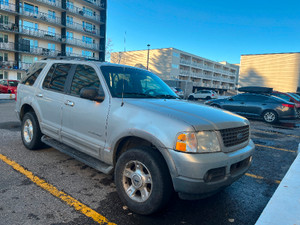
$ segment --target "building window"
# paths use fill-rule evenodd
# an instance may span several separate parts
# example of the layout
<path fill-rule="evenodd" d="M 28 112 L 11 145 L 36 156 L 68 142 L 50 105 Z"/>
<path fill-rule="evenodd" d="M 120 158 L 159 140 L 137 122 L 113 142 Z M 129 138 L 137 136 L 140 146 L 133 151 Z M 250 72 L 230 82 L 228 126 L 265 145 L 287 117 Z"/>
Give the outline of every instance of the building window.
<path fill-rule="evenodd" d="M 0 33 L 0 42 L 3 43 L 8 43 L 8 36 L 9 35 L 5 34 Z"/>
<path fill-rule="evenodd" d="M 50 27 L 49 25 L 48 30 L 48 35 L 55 36 L 55 33 L 56 31 L 54 27 Z"/>
<path fill-rule="evenodd" d="M 69 16 L 67 16 L 67 24 L 73 24 L 73 17 Z"/>
<path fill-rule="evenodd" d="M 8 72 L 6 71 L 4 71 L 4 79 L 8 79 Z"/>
<path fill-rule="evenodd" d="M 84 30 L 89 31 L 93 31 L 93 28 L 95 31 L 95 25 L 92 24 L 84 21 L 82 21 L 83 27 Z"/>
<path fill-rule="evenodd" d="M 36 6 L 26 3 L 24 3 L 24 11 L 28 12 L 32 14 L 38 14 L 38 6 Z"/>
<path fill-rule="evenodd" d="M 9 17 L 5 15 L 0 15 L 0 24 L 6 24 L 7 26 L 9 18 Z"/>
<path fill-rule="evenodd" d="M 94 16 L 95 12 L 94 11 L 90 9 L 85 7 L 84 5 L 83 7 L 83 13 L 86 15 L 90 16 Z"/>
<path fill-rule="evenodd" d="M 18 72 L 17 75 L 17 80 L 21 80 L 22 76 L 22 74 Z"/>
<path fill-rule="evenodd" d="M 83 36 L 82 39 L 83 42 L 88 44 L 92 44 L 93 43 L 93 39 L 89 37 L 85 36 Z"/>
<path fill-rule="evenodd" d="M 36 23 L 31 22 L 24 20 L 23 23 L 23 29 L 32 30 L 33 30 L 37 31 L 38 29 L 38 24 Z"/>
<path fill-rule="evenodd" d="M 180 67 L 178 65 L 174 64 L 172 64 L 172 68 L 178 69 Z"/>
<path fill-rule="evenodd" d="M 0 52 L 0 62 L 3 61 L 8 61 L 8 53 L 2 52 Z"/>
<path fill-rule="evenodd" d="M 73 48 L 71 47 L 66 47 L 66 51 L 67 55 L 71 55 L 73 52 Z"/>
<path fill-rule="evenodd" d="M 24 38 L 22 39 L 29 41 L 30 45 L 30 48 L 38 48 L 38 42 L 39 41 L 30 39 Z"/>
<path fill-rule="evenodd" d="M 173 52 L 173 56 L 176 57 L 180 58 L 179 57 L 179 53 Z"/>
<path fill-rule="evenodd" d="M 73 40 L 73 33 L 72 32 L 68 32 L 67 30 L 66 34 L 67 40 Z"/>
<path fill-rule="evenodd" d="M 3 71 L 0 71 L 0 80 L 4 78 L 3 73 Z"/>
<path fill-rule="evenodd" d="M 9 4 L 9 0 L 1 0 L 0 3 L 1 5 L 5 5 L 8 6 Z"/>
<path fill-rule="evenodd" d="M 93 53 L 90 51 L 88 51 L 82 50 L 82 56 L 85 57 L 89 58 L 94 57 L 94 53 Z"/>
<path fill-rule="evenodd" d="M 55 44 L 51 43 L 48 43 L 48 49 L 51 51 L 55 51 Z"/>
<path fill-rule="evenodd" d="M 55 11 L 48 10 L 48 19 L 54 19 L 55 21 L 56 15 Z"/>
<path fill-rule="evenodd" d="M 48 2 L 53 3 L 57 2 L 55 1 L 57 0 L 48 0 Z"/>
<path fill-rule="evenodd" d="M 67 8 L 69 9 L 73 9 L 74 7 L 74 3 L 69 1 L 70 0 L 67 0 L 66 3 Z"/>

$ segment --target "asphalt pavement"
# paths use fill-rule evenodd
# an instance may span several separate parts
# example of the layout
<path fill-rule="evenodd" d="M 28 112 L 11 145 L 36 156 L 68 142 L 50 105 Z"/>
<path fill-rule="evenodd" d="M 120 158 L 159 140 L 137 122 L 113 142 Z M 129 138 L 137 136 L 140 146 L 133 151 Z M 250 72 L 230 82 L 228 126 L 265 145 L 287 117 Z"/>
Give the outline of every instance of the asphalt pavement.
<path fill-rule="evenodd" d="M 0 100 L 0 155 L 5 156 L 0 161 L 0 224 L 6 225 L 25 224 L 98 224 L 103 220 L 97 222 L 90 215 L 102 216 L 107 221 L 118 224 L 196 224 L 255 224 L 257 220 L 296 157 L 296 153 L 300 138 L 300 121 L 283 121 L 275 125 L 266 124 L 258 120 L 250 120 L 251 126 L 251 137 L 256 145 L 256 149 L 253 159 L 253 164 L 247 174 L 220 193 L 206 199 L 195 201 L 181 201 L 175 194 L 166 210 L 150 216 L 141 216 L 131 212 L 121 202 L 117 195 L 112 176 L 107 176 L 60 152 L 52 148 L 47 148 L 36 151 L 29 151 L 23 146 L 20 136 L 20 124 L 14 112 L 14 100 Z M 66 195 L 55 196 L 47 186 L 54 187 L 60 192 Z M 46 188 L 39 186 L 37 179 L 43 180 Z M 15 168 L 9 165 L 7 159 L 14 161 Z M 82 210 L 76 209 L 76 205 L 82 204 Z M 19 167 L 24 169 L 24 173 L 18 172 Z M 30 180 L 30 173 L 34 179 Z M 87 213 L 90 209 L 94 213 Z M 60 196 L 66 196 L 65 200 Z"/>

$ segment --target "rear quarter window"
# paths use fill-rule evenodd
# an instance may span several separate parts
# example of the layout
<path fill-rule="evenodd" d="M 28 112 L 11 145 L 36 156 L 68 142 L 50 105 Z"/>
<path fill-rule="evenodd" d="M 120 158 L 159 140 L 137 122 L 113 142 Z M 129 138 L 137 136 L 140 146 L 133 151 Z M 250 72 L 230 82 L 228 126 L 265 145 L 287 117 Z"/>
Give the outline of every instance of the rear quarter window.
<path fill-rule="evenodd" d="M 21 84 L 27 85 L 30 86 L 34 85 L 35 82 L 38 77 L 43 69 L 46 65 L 46 63 L 34 63 L 30 68 L 29 70 L 22 80 L 21 79 Z"/>

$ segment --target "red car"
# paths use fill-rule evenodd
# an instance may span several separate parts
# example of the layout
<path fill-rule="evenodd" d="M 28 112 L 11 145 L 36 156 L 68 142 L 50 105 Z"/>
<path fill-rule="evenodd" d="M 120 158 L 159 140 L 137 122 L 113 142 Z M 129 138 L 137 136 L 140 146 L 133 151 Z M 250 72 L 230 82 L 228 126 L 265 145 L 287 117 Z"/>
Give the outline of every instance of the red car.
<path fill-rule="evenodd" d="M 290 93 L 287 93 L 275 91 L 271 93 L 273 95 L 288 101 L 294 103 L 297 110 L 297 117 L 299 120 L 300 116 L 300 97 L 298 97 L 298 95 Z"/>
<path fill-rule="evenodd" d="M 17 91 L 17 87 L 19 83 L 19 81 L 17 80 L 0 80 L 0 93 L 10 93 L 15 94 Z"/>

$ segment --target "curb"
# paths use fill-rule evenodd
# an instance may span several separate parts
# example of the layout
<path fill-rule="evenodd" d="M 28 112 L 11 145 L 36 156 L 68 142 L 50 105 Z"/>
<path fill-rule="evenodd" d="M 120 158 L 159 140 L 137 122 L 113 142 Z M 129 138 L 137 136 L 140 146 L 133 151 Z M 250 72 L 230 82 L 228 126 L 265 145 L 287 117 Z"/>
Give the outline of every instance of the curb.
<path fill-rule="evenodd" d="M 300 191 L 300 143 L 299 143 L 297 152 L 297 156 L 275 192 L 260 216 L 257 221 L 255 225 L 280 225 L 285 224 L 300 225 Z"/>

